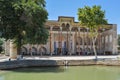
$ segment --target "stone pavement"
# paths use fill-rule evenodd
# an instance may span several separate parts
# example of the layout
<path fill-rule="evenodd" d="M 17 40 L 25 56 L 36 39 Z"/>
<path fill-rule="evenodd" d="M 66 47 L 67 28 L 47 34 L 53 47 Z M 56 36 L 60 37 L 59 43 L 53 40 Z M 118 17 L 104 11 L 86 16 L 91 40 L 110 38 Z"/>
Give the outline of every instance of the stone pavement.
<path fill-rule="evenodd" d="M 27 56 L 23 57 L 24 58 L 20 60 L 90 60 L 95 59 L 95 56 Z M 111 59 L 115 60 L 118 59 L 116 60 L 120 59 L 120 55 L 110 55 L 108 56 L 98 56 L 98 59 L 110 59 L 113 60 Z M 7 56 L 0 56 L 0 62 L 9 61 L 9 57 Z"/>

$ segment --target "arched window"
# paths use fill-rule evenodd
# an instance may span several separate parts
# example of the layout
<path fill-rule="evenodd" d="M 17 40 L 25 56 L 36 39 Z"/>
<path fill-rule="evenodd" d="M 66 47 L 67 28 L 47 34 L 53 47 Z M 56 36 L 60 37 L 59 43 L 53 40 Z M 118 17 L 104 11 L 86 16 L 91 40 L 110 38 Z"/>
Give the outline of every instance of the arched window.
<path fill-rule="evenodd" d="M 70 26 L 67 22 L 66 27 L 68 30 Z"/>
<path fill-rule="evenodd" d="M 66 30 L 65 23 L 61 23 L 63 24 L 61 26 L 63 31 Z"/>
<path fill-rule="evenodd" d="M 27 55 L 27 48 L 26 47 L 22 47 L 21 50 L 21 54 L 23 55 Z"/>
<path fill-rule="evenodd" d="M 61 23 L 63 24 L 60 26 L 65 27 L 65 23 Z"/>
<path fill-rule="evenodd" d="M 42 46 L 39 50 L 40 50 L 41 55 L 45 55 L 47 53 L 47 49 L 46 48 Z"/>
<path fill-rule="evenodd" d="M 37 53 L 37 49 L 34 47 L 32 47 L 32 55 L 36 55 Z"/>

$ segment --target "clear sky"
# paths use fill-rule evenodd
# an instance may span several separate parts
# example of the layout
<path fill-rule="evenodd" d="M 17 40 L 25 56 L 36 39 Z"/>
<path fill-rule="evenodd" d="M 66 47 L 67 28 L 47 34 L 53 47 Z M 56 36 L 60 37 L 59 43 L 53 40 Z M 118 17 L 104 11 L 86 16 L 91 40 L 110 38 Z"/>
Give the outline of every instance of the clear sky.
<path fill-rule="evenodd" d="M 109 24 L 117 24 L 117 30 L 119 35 L 120 33 L 120 0 L 46 0 L 46 8 L 49 14 L 48 19 L 51 20 L 57 20 L 58 18 L 58 16 L 68 16 L 75 17 L 75 21 L 78 21 L 78 15 L 77 17 L 78 8 L 81 8 L 85 6 L 86 4 L 87 6 L 100 5 L 102 8 L 102 10 L 105 10 L 105 14 L 106 18 L 107 19 Z"/>

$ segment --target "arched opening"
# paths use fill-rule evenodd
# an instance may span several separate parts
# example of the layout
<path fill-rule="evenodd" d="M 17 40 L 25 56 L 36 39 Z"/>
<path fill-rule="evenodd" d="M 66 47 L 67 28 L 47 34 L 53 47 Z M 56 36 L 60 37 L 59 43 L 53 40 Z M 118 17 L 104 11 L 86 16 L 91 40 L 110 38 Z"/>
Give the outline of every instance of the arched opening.
<path fill-rule="evenodd" d="M 23 55 L 27 55 L 27 48 L 26 47 L 22 47 L 21 50 L 21 54 Z"/>
<path fill-rule="evenodd" d="M 67 30 L 69 30 L 70 25 L 67 23 L 66 26 Z"/>
<path fill-rule="evenodd" d="M 85 49 L 85 55 L 90 55 L 91 53 L 90 54 L 90 49 L 91 48 L 87 47 Z"/>
<path fill-rule="evenodd" d="M 66 27 L 65 23 L 62 23 L 61 28 L 62 26 L 62 31 L 66 31 Z"/>
<path fill-rule="evenodd" d="M 31 50 L 32 54 L 33 55 L 37 55 L 37 49 L 34 47 L 33 46 Z"/>
<path fill-rule="evenodd" d="M 39 50 L 39 53 L 42 55 L 47 55 L 47 49 L 45 47 L 41 47 Z"/>

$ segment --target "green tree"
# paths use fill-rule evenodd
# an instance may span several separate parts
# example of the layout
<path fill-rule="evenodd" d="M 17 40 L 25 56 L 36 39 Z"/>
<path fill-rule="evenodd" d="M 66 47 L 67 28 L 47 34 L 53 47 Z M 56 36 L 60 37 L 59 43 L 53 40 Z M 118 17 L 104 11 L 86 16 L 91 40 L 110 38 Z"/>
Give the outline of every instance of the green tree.
<path fill-rule="evenodd" d="M 38 44 L 46 43 L 46 42 L 48 38 L 48 32 L 46 28 L 44 27 L 44 23 L 46 22 L 48 14 L 45 8 L 45 1 L 43 0 L 0 0 L 0 30 L 1 34 L 0 37 L 5 38 L 7 40 L 13 40 L 16 45 L 18 50 L 18 54 L 20 54 L 20 50 L 22 45 L 24 44 L 31 43 L 29 44 L 33 44 L 40 43 Z"/>
<path fill-rule="evenodd" d="M 97 53 L 95 47 L 96 37 L 97 39 L 99 29 L 100 29 L 102 25 L 103 28 L 103 25 L 107 24 L 107 20 L 105 18 L 105 11 L 101 10 L 101 6 L 97 6 L 95 5 L 92 7 L 86 6 L 83 8 L 79 8 L 78 11 L 78 20 L 79 20 L 81 25 L 86 26 L 84 27 L 89 28 L 90 32 L 90 35 L 92 39 L 93 48 L 95 56 L 96 60 L 97 58 Z"/>
<path fill-rule="evenodd" d="M 3 45 L 3 41 L 0 37 L 0 54 L 3 50 L 2 45 Z"/>

